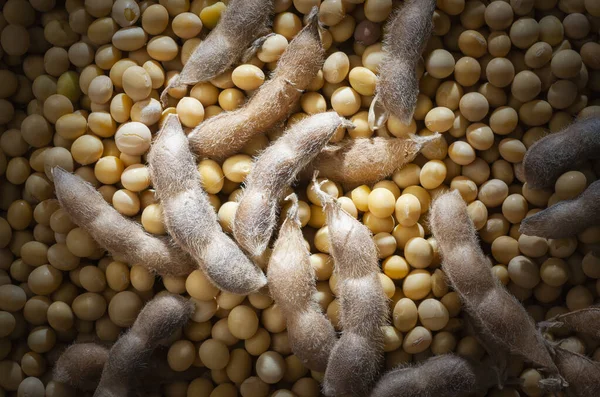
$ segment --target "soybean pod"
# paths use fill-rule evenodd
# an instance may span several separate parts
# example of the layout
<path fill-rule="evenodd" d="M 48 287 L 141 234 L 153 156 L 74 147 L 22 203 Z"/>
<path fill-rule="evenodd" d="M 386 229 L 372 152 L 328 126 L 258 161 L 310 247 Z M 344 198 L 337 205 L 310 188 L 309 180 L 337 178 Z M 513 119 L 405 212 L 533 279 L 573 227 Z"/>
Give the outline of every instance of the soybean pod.
<path fill-rule="evenodd" d="M 284 197 L 285 189 L 293 183 L 297 175 L 321 150 L 339 128 L 350 127 L 351 123 L 341 117 L 335 112 L 328 112 L 315 115 L 299 122 L 287 130 L 284 135 L 267 148 L 257 159 L 252 170 L 246 179 L 244 191 L 235 216 L 233 232 L 235 238 L 242 247 L 254 257 L 259 257 L 266 249 L 277 222 L 277 216 L 279 209 L 279 203 Z"/>
<path fill-rule="evenodd" d="M 320 177 L 328 178 L 342 184 L 345 188 L 350 189 L 363 184 L 371 185 L 385 178 L 404 165 L 412 161 L 426 144 L 438 139 L 444 139 L 438 134 L 426 137 L 414 135 L 408 138 L 385 138 L 381 137 L 369 138 L 347 139 L 335 144 L 328 145 L 302 173 L 304 179 L 310 178 L 317 170 Z"/>
<path fill-rule="evenodd" d="M 470 359 L 451 354 L 446 354 L 430 358 L 417 365 L 406 365 L 390 370 L 378 381 L 370 395 L 372 397 L 456 397 L 484 393 L 497 383 L 497 375 L 492 366 L 483 365 Z"/>
<path fill-rule="evenodd" d="M 140 370 L 148 366 L 152 353 L 162 340 L 170 336 L 179 328 L 183 327 L 188 321 L 194 311 L 194 305 L 188 300 L 180 296 L 165 294 L 154 298 L 141 310 L 135 322 L 128 332 L 121 336 L 111 348 L 98 385 L 93 397 L 109 397 L 126 396 L 133 386 L 135 377 Z"/>
<path fill-rule="evenodd" d="M 597 225 L 600 221 L 600 181 L 595 181 L 577 198 L 570 200 L 561 201 L 545 209 L 522 220 L 519 231 L 523 234 L 556 239 L 569 237 L 579 233 L 589 227 Z"/>
<path fill-rule="evenodd" d="M 405 0 L 390 18 L 387 27 L 387 32 L 384 38 L 384 50 L 386 54 L 379 68 L 379 77 L 376 94 L 369 111 L 369 124 L 371 128 L 376 130 L 384 124 L 390 115 L 394 115 L 405 124 L 410 124 L 416 105 L 419 92 L 419 82 L 417 76 L 417 64 L 428 41 L 433 27 L 432 19 L 436 4 L 435 0 Z"/>
<path fill-rule="evenodd" d="M 107 250 L 113 255 L 123 259 L 130 264 L 139 264 L 162 276 L 186 276 L 198 267 L 192 258 L 175 246 L 170 238 L 153 236 L 145 232 L 140 224 L 123 216 L 104 200 L 100 193 L 91 185 L 79 177 L 56 166 L 53 171 L 56 194 L 61 206 L 69 215 L 72 221 L 91 235 L 98 244 Z"/>
<path fill-rule="evenodd" d="M 206 275 L 216 286 L 225 291 L 238 294 L 247 294 L 262 288 L 266 283 L 266 278 L 262 270 L 249 260 L 231 238 L 224 233 L 218 223 L 216 214 L 208 199 L 208 195 L 202 188 L 200 176 L 178 117 L 170 114 L 165 121 L 148 156 L 153 183 L 163 207 L 165 226 L 177 244 L 192 255 L 198 262 Z"/>
<path fill-rule="evenodd" d="M 97 343 L 77 343 L 68 347 L 61 355 L 53 367 L 53 380 L 70 386 L 77 390 L 93 392 L 98 386 L 105 365 L 108 360 L 109 348 Z M 155 352 L 147 364 L 134 379 L 132 388 L 141 396 L 143 391 L 151 391 L 162 384 L 182 380 L 191 380 L 201 375 L 206 369 L 193 367 L 185 371 L 178 372 L 170 368 L 166 361 L 165 355 Z"/>
<path fill-rule="evenodd" d="M 586 334 L 600 340 L 600 307 L 591 307 L 582 309 L 556 316 L 544 322 L 538 323 L 538 327 L 542 329 L 550 329 L 558 327 L 566 327 L 574 331 Z"/>
<path fill-rule="evenodd" d="M 280 231 L 270 259 L 267 273 L 270 291 L 274 300 L 281 309 L 287 321 L 288 336 L 292 350 L 307 368 L 317 371 L 325 371 L 330 353 L 337 339 L 335 331 L 331 323 L 324 315 L 315 299 L 316 288 L 314 271 L 310 262 L 310 254 L 303 236 L 298 215 L 298 203 L 296 195 L 292 195 L 287 198 L 292 201 L 292 205 L 288 212 Z"/>
<path fill-rule="evenodd" d="M 314 188 L 323 206 L 328 225 L 330 249 L 339 279 L 340 322 L 343 333 L 333 348 L 325 374 L 323 386 L 324 393 L 329 396 L 363 396 L 367 395 L 380 373 L 383 363 L 383 335 L 382 328 L 388 321 L 388 305 L 379 276 L 380 272 L 376 247 L 369 229 L 342 209 L 336 199 L 321 190 L 319 183 L 314 180 Z"/>
<path fill-rule="evenodd" d="M 200 44 L 194 51 L 178 76 L 171 81 L 161 94 L 161 100 L 164 106 L 169 89 L 181 85 L 188 85 L 210 80 L 229 69 L 242 59 L 243 55 L 260 36 L 267 34 L 270 17 L 273 11 L 273 0 L 231 0 L 217 25 Z M 262 44 L 260 40 L 254 46 Z"/>
<path fill-rule="evenodd" d="M 547 135 L 532 145 L 527 152 L 523 160 L 524 173 L 526 181 L 531 188 L 542 188 L 553 187 L 556 180 L 563 173 L 580 165 L 589 159 L 600 157 L 600 117 L 591 116 L 577 121 L 569 125 L 559 132 Z"/>
<path fill-rule="evenodd" d="M 587 357 L 555 346 L 554 359 L 558 368 L 568 383 L 566 390 L 567 397 L 587 397 L 600 395 L 600 364 Z"/>
<path fill-rule="evenodd" d="M 209 157 L 215 160 L 221 160 L 241 150 L 254 136 L 264 133 L 284 121 L 300 98 L 304 89 L 306 89 L 323 65 L 325 52 L 319 35 L 318 10 L 315 6 L 308 16 L 308 23 L 290 43 L 280 59 L 271 79 L 263 84 L 241 109 L 229 112 L 224 112 L 203 122 L 190 133 L 189 137 L 191 148 L 197 155 Z"/>
<path fill-rule="evenodd" d="M 546 346 L 546 342 L 536 328 L 533 320 L 518 301 L 502 286 L 492 272 L 490 263 L 481 250 L 473 223 L 469 217 L 465 203 L 457 191 L 441 194 L 435 201 L 430 212 L 430 224 L 443 259 L 442 266 L 452 285 L 461 298 L 466 310 L 482 333 L 508 352 L 518 355 L 540 367 L 549 377 L 540 381 L 540 386 L 548 390 L 559 390 L 564 384 Z"/>

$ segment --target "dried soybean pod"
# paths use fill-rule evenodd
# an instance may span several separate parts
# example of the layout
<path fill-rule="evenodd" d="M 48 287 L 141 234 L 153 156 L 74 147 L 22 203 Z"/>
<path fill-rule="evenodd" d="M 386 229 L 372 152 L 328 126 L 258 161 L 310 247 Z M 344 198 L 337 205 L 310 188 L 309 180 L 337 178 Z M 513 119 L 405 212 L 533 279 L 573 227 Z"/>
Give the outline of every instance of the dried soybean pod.
<path fill-rule="evenodd" d="M 273 0 L 231 0 L 217 25 L 200 44 L 194 51 L 184 66 L 178 77 L 173 79 L 160 95 L 164 107 L 166 103 L 166 96 L 169 89 L 181 85 L 189 85 L 209 80 L 224 72 L 241 60 L 244 54 L 257 38 L 268 33 L 268 27 L 273 8 Z M 263 41 L 258 41 L 255 46 L 261 45 Z"/>
<path fill-rule="evenodd" d="M 135 322 L 128 332 L 119 338 L 111 349 L 98 386 L 93 397 L 107 397 L 126 396 L 140 370 L 148 366 L 152 353 L 161 341 L 171 335 L 179 328 L 183 327 L 194 312 L 194 305 L 189 300 L 177 295 L 166 294 L 154 298 L 141 310 Z"/>
<path fill-rule="evenodd" d="M 503 387 L 508 375 L 509 364 L 513 358 L 510 353 L 504 349 L 501 343 L 492 335 L 484 331 L 479 323 L 466 310 L 462 314 L 466 330 L 468 335 L 472 335 L 476 340 L 485 350 L 489 357 L 488 359 L 491 365 L 493 363 L 494 370 L 496 374 L 496 382 L 499 387 Z"/>
<path fill-rule="evenodd" d="M 264 133 L 284 120 L 289 114 L 302 95 L 302 91 L 307 88 L 322 66 L 324 61 L 324 49 L 319 35 L 318 18 L 318 8 L 314 7 L 308 17 L 308 23 L 290 43 L 280 59 L 271 79 L 263 84 L 242 108 L 229 112 L 224 112 L 203 122 L 190 133 L 189 138 L 192 149 L 197 155 L 210 157 L 216 160 L 221 160 L 238 151 L 254 136 Z"/>
<path fill-rule="evenodd" d="M 89 233 L 97 243 L 112 254 L 132 264 L 139 264 L 162 276 L 186 276 L 197 268 L 194 260 L 175 246 L 170 238 L 153 236 L 145 232 L 141 225 L 123 216 L 104 200 L 100 193 L 91 185 L 79 177 L 56 166 L 53 171 L 56 194 L 61 206 L 69 215 L 72 221 Z"/>
<path fill-rule="evenodd" d="M 330 353 L 337 339 L 335 331 L 330 321 L 324 316 L 318 303 L 314 298 L 317 292 L 314 272 L 310 260 L 310 253 L 306 246 L 298 216 L 298 201 L 296 195 L 292 194 L 287 199 L 292 201 L 292 205 L 280 230 L 279 235 L 270 258 L 267 275 L 271 295 L 282 311 L 287 321 L 287 328 L 290 345 L 294 353 L 307 368 L 320 372 L 325 371 Z"/>
<path fill-rule="evenodd" d="M 430 358 L 415 366 L 407 365 L 392 369 L 382 376 L 369 396 L 374 397 L 459 397 L 467 395 L 474 395 L 484 393 L 497 383 L 497 375 L 492 366 L 484 365 L 466 358 L 451 354 L 447 354 Z"/>
<path fill-rule="evenodd" d="M 548 208 L 522 220 L 519 231 L 523 234 L 556 239 L 570 237 L 582 231 L 591 226 L 597 225 L 600 221 L 600 181 L 595 181 L 579 196 L 575 199 L 562 201 Z"/>
<path fill-rule="evenodd" d="M 328 145 L 302 173 L 304 179 L 312 177 L 315 171 L 318 171 L 320 177 L 325 177 L 342 184 L 347 190 L 363 184 L 370 185 L 379 181 L 392 174 L 395 170 L 412 161 L 426 144 L 438 139 L 443 139 L 438 133 L 424 138 L 413 134 L 410 138 L 385 138 L 381 137 L 369 138 L 347 139 L 335 144 Z"/>
<path fill-rule="evenodd" d="M 434 202 L 430 215 L 430 224 L 443 259 L 442 266 L 455 291 L 460 295 L 466 311 L 475 322 L 477 327 L 500 346 L 512 354 L 518 355 L 540 367 L 550 377 L 542 380 L 540 386 L 548 390 L 557 390 L 562 387 L 563 381 L 546 347 L 544 339 L 536 329 L 533 321 L 522 306 L 499 282 L 493 274 L 488 260 L 483 253 L 479 244 L 474 226 L 468 215 L 466 205 L 458 192 L 454 191 L 439 196 Z"/>
<path fill-rule="evenodd" d="M 544 188 L 553 186 L 558 177 L 567 171 L 575 168 L 591 158 L 600 158 L 600 117 L 591 117 L 581 119 L 571 124 L 558 133 L 549 134 L 532 145 L 525 155 L 523 162 L 525 178 L 529 186 L 533 188 Z"/>
<path fill-rule="evenodd" d="M 585 356 L 563 349 L 559 347 L 555 347 L 554 358 L 556 364 L 561 373 L 569 384 L 566 390 L 567 397 L 587 397 L 600 395 L 600 363 L 596 362 Z"/>
<path fill-rule="evenodd" d="M 436 0 L 406 0 L 396 11 L 387 24 L 387 31 L 384 41 L 384 50 L 386 54 L 379 68 L 379 79 L 377 85 L 376 95 L 370 107 L 368 121 L 371 128 L 375 130 L 382 126 L 391 114 L 400 119 L 403 123 L 408 125 L 412 119 L 416 105 L 419 92 L 419 84 L 417 76 L 417 65 L 431 34 L 433 26 L 432 19 L 436 4 Z"/>
<path fill-rule="evenodd" d="M 105 364 L 108 359 L 109 349 L 102 345 L 94 343 L 80 343 L 69 346 L 62 354 L 55 364 L 53 371 L 53 379 L 58 382 L 67 384 L 78 390 L 87 391 L 94 391 L 98 385 Z"/>
<path fill-rule="evenodd" d="M 556 316 L 546 321 L 538 323 L 538 327 L 543 330 L 559 327 L 567 327 L 572 330 L 589 335 L 597 339 L 600 339 L 600 307 L 592 307 L 588 308 L 582 309 Z"/>
<path fill-rule="evenodd" d="M 379 376 L 383 361 L 383 338 L 382 327 L 388 323 L 388 303 L 379 278 L 380 272 L 376 247 L 369 229 L 342 209 L 341 205 L 336 199 L 322 191 L 318 182 L 314 179 L 314 189 L 322 203 L 326 216 L 329 233 L 330 251 L 334 261 L 338 278 L 338 296 L 340 300 L 340 322 L 343 333 L 334 346 L 330 355 L 323 383 L 324 393 L 329 396 L 366 396 Z"/>
<path fill-rule="evenodd" d="M 154 186 L 163 208 L 165 226 L 176 243 L 196 259 L 209 279 L 222 290 L 237 294 L 248 294 L 262 288 L 266 283 L 266 278 L 261 269 L 251 262 L 231 238 L 224 233 L 219 225 L 216 214 L 209 200 L 207 193 L 202 189 L 200 176 L 181 125 L 176 115 L 169 115 L 162 127 L 148 155 L 148 160 Z"/>
<path fill-rule="evenodd" d="M 340 127 L 351 127 L 352 123 L 340 117 L 336 112 L 327 112 L 314 115 L 295 124 L 285 132 L 283 136 L 276 141 L 260 154 L 245 182 L 245 188 L 235 216 L 233 232 L 235 238 L 242 247 L 254 257 L 259 257 L 266 249 L 278 220 L 279 202 L 284 198 L 285 190 L 296 179 L 297 175 L 322 149 Z"/>
<path fill-rule="evenodd" d="M 78 390 L 85 391 L 94 391 L 98 385 L 105 365 L 109 356 L 109 348 L 97 343 L 78 343 L 68 347 L 61 355 L 54 366 L 53 379 L 58 382 L 67 384 Z M 179 380 L 190 380 L 200 376 L 204 369 L 194 367 L 182 372 L 175 371 L 170 368 L 164 355 L 154 353 L 148 365 L 143 368 L 134 381 L 136 382 L 135 389 L 154 390 L 162 384 Z"/>

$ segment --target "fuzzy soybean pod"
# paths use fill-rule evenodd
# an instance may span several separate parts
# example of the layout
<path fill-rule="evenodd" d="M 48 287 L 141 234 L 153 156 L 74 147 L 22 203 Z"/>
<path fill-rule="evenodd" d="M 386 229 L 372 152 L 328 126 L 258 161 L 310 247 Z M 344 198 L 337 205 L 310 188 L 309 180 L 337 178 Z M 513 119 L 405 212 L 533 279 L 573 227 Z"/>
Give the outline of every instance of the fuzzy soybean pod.
<path fill-rule="evenodd" d="M 98 244 L 107 250 L 114 256 L 118 257 L 131 264 L 139 264 L 162 276 L 186 276 L 198 267 L 189 255 L 175 246 L 170 238 L 153 236 L 145 232 L 140 224 L 123 216 L 104 200 L 100 193 L 90 184 L 86 182 L 78 176 L 68 172 L 56 166 L 53 171 L 56 194 L 61 206 L 69 215 L 72 221 L 91 235 Z"/>
<path fill-rule="evenodd" d="M 561 201 L 548 208 L 522 220 L 519 231 L 523 234 L 556 239 L 570 237 L 590 227 L 600 223 L 600 181 L 595 181 L 580 195 L 576 199 Z M 600 135 L 600 129 L 597 134 Z"/>
<path fill-rule="evenodd" d="M 569 125 L 559 132 L 548 135 L 533 144 L 526 153 L 523 162 L 525 179 L 531 188 L 544 188 L 553 187 L 558 177 L 567 171 L 576 168 L 591 158 L 600 158 L 600 117 L 588 117 L 579 120 Z"/>
<path fill-rule="evenodd" d="M 386 54 L 380 66 L 376 94 L 369 111 L 368 121 L 371 128 L 375 130 L 382 126 L 387 120 L 390 115 L 394 115 L 404 123 L 409 124 L 415 111 L 419 89 L 419 84 L 416 71 L 418 62 L 431 34 L 433 26 L 432 19 L 436 4 L 436 0 L 406 0 L 389 19 L 383 47 Z"/>
<path fill-rule="evenodd" d="M 290 344 L 293 352 L 302 362 L 309 369 L 321 372 L 325 371 L 330 353 L 337 339 L 335 331 L 331 323 L 324 315 L 314 298 L 317 292 L 314 271 L 310 262 L 310 253 L 306 246 L 298 216 L 298 203 L 296 195 L 292 194 L 287 198 L 293 202 L 280 230 L 279 235 L 270 258 L 267 275 L 271 295 L 282 311 L 287 321 L 287 327 Z"/>
<path fill-rule="evenodd" d="M 108 359 L 109 353 L 109 348 L 99 344 L 93 343 L 80 343 L 69 346 L 62 354 L 55 364 L 53 371 L 53 379 L 58 382 L 67 384 L 78 390 L 87 391 L 94 391 L 97 387 L 101 377 L 104 366 Z"/>
<path fill-rule="evenodd" d="M 252 52 L 259 48 L 263 41 L 259 38 L 268 33 L 270 18 L 273 11 L 273 0 L 231 0 L 217 25 L 208 35 L 195 50 L 187 61 L 178 77 L 174 78 L 164 90 L 161 95 L 161 100 L 165 106 L 167 93 L 170 88 L 182 85 L 189 85 L 210 80 L 229 69 L 242 59 L 247 51 Z"/>
<path fill-rule="evenodd" d="M 178 329 L 186 324 L 194 311 L 194 305 L 189 300 L 177 295 L 166 294 L 154 298 L 141 310 L 135 322 L 128 332 L 119 338 L 111 349 L 98 386 L 93 397 L 107 397 L 126 396 L 128 392 L 134 385 L 134 379 L 143 368 L 147 367 L 154 350 L 162 340 L 170 336 Z"/>
<path fill-rule="evenodd" d="M 297 123 L 287 130 L 284 135 L 267 148 L 257 159 L 252 170 L 246 180 L 244 192 L 239 204 L 234 221 L 233 234 L 239 245 L 254 257 L 259 257 L 266 249 L 278 220 L 279 202 L 284 198 L 285 190 L 296 178 L 299 172 L 320 152 L 339 127 L 352 127 L 351 123 L 341 117 L 335 112 L 327 112 L 314 115 Z"/>
<path fill-rule="evenodd" d="M 382 376 L 369 396 L 373 397 L 458 397 L 485 393 L 489 388 L 497 384 L 497 375 L 493 367 L 466 358 L 451 354 L 446 354 L 440 356 L 432 357 L 417 365 L 405 365 L 392 369 Z"/>
<path fill-rule="evenodd" d="M 585 356 L 555 346 L 554 359 L 559 370 L 569 384 L 565 391 L 568 397 L 587 397 L 600 395 L 600 363 L 596 362 Z"/>
<path fill-rule="evenodd" d="M 590 307 L 559 315 L 552 318 L 546 321 L 538 323 L 538 327 L 543 330 L 561 327 L 566 327 L 572 330 L 589 335 L 600 340 L 600 307 Z"/>
<path fill-rule="evenodd" d="M 328 145 L 302 173 L 303 179 L 310 178 L 317 170 L 320 177 L 324 177 L 342 184 L 347 190 L 363 184 L 371 185 L 389 176 L 397 169 L 413 160 L 427 143 L 442 138 L 438 133 L 430 136 L 424 137 L 413 135 L 409 138 L 385 138 L 381 137 L 369 138 L 347 139 L 335 144 Z"/>
<path fill-rule="evenodd" d="M 266 286 L 266 278 L 262 270 L 250 261 L 232 239 L 223 232 L 218 222 L 216 214 L 209 201 L 208 196 L 201 186 L 201 179 L 180 122 L 176 115 L 169 115 L 157 137 L 148 155 L 148 160 L 154 186 L 163 208 L 165 226 L 176 243 L 196 259 L 207 276 L 216 286 L 225 291 L 237 294 L 248 294 Z"/>
<path fill-rule="evenodd" d="M 323 389 L 326 396 L 366 396 L 379 376 L 383 363 L 383 335 L 381 327 L 388 323 L 388 303 L 379 278 L 380 272 L 376 247 L 369 229 L 342 209 L 338 201 L 321 190 L 315 179 L 314 188 L 323 205 L 329 231 L 330 250 L 337 271 L 340 305 L 340 322 L 343 333 L 331 352 L 324 378 Z"/>
<path fill-rule="evenodd" d="M 76 343 L 67 348 L 55 363 L 53 371 L 53 380 L 69 385 L 77 390 L 94 392 L 98 385 L 105 365 L 109 356 L 109 348 L 97 343 Z M 204 369 L 193 367 L 185 371 L 177 372 L 170 368 L 163 354 L 155 352 L 149 362 L 134 379 L 134 388 L 138 391 L 146 390 L 150 391 L 164 383 L 168 383 L 180 380 L 191 380 L 201 375 Z"/>
<path fill-rule="evenodd" d="M 442 266 L 455 291 L 459 294 L 466 310 L 480 331 L 496 342 L 498 346 L 513 354 L 518 355 L 540 367 L 549 377 L 539 382 L 545 390 L 559 390 L 563 385 L 564 380 L 560 376 L 541 335 L 537 330 L 532 319 L 517 300 L 503 287 L 492 273 L 490 263 L 481 250 L 473 224 L 468 215 L 466 205 L 457 190 L 442 195 L 435 200 L 430 213 L 430 227 L 437 240 L 439 249 L 443 259 Z"/>
<path fill-rule="evenodd" d="M 325 52 L 319 35 L 318 16 L 318 8 L 314 7 L 308 17 L 308 23 L 289 44 L 286 50 L 282 55 L 271 79 L 263 84 L 244 106 L 234 111 L 222 113 L 203 122 L 190 133 L 189 138 L 192 149 L 198 155 L 220 160 L 240 151 L 250 139 L 259 134 L 266 132 L 281 122 L 284 121 L 300 98 L 304 89 L 306 89 L 323 65 Z"/>

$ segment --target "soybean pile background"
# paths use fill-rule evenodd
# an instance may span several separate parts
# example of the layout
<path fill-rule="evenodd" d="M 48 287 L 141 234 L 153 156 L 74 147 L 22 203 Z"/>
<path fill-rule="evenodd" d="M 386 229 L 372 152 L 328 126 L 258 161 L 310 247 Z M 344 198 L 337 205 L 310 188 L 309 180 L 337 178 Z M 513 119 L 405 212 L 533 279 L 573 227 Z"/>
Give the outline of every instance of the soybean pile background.
<path fill-rule="evenodd" d="M 207 397 L 416 396 L 594 396 L 600 393 L 600 201 L 600 1 L 594 0 L 59 0 L 0 0 L 0 397 L 127 396 Z"/>

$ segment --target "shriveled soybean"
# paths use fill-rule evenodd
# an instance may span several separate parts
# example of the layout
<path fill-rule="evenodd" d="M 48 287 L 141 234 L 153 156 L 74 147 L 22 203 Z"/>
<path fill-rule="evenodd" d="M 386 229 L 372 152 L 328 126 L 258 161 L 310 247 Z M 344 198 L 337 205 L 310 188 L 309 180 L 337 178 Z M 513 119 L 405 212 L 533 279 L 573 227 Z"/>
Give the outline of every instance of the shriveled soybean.
<path fill-rule="evenodd" d="M 322 203 L 327 220 L 330 249 L 336 268 L 338 279 L 338 297 L 340 301 L 340 322 L 343 332 L 333 349 L 330 356 L 323 383 L 324 393 L 329 396 L 366 396 L 378 377 L 383 363 L 384 342 L 382 328 L 388 322 L 388 305 L 379 276 L 380 272 L 376 247 L 369 229 L 342 209 L 341 205 L 335 198 L 321 190 L 319 184 L 315 179 L 314 189 Z"/>
<path fill-rule="evenodd" d="M 264 133 L 285 119 L 323 65 L 324 59 L 324 50 L 319 36 L 318 17 L 318 10 L 315 6 L 308 17 L 308 23 L 290 43 L 278 62 L 278 65 L 271 79 L 263 84 L 244 106 L 234 111 L 224 112 L 203 122 L 190 133 L 189 138 L 192 149 L 197 155 L 210 157 L 216 160 L 220 160 L 238 152 L 250 139 L 259 134 Z"/>
<path fill-rule="evenodd" d="M 106 396 L 126 396 L 131 387 L 131 381 L 140 370 L 147 366 L 153 351 L 162 340 L 170 336 L 178 329 L 185 325 L 194 312 L 194 305 L 188 300 L 180 296 L 166 294 L 154 298 L 141 310 L 135 322 L 128 332 L 119 338 L 111 349 L 98 386 L 94 395 L 95 397 Z"/>
<path fill-rule="evenodd" d="M 200 176 L 198 172 L 185 135 L 177 116 L 169 114 L 148 156 L 153 183 L 162 205 L 166 228 L 178 245 L 191 254 L 198 262 L 209 279 L 222 290 L 237 294 L 247 294 L 255 291 L 266 285 L 266 278 L 261 270 L 246 257 L 232 239 L 224 233 L 219 225 L 216 214 L 210 202 L 207 194 L 202 188 Z"/>
<path fill-rule="evenodd" d="M 560 132 L 547 135 L 533 144 L 527 152 L 523 160 L 524 174 L 528 185 L 532 188 L 543 188 L 552 187 L 560 175 L 582 164 L 591 158 L 600 158 L 600 117 L 591 116 L 577 121 L 569 125 Z"/>
<path fill-rule="evenodd" d="M 559 315 L 552 318 L 544 322 L 538 323 L 538 327 L 542 329 L 550 329 L 558 327 L 566 327 L 572 330 L 589 335 L 600 340 L 600 307 L 590 307 Z"/>
<path fill-rule="evenodd" d="M 369 113 L 369 124 L 372 129 L 377 129 L 387 121 L 389 115 L 394 115 L 405 124 L 410 124 L 417 102 L 417 97 L 419 93 L 419 84 L 416 72 L 418 62 L 431 34 L 433 26 L 432 18 L 436 5 L 435 0 L 408 0 L 403 3 L 389 20 L 383 48 L 386 54 L 379 68 L 379 79 L 375 98 L 372 103 Z"/>
<path fill-rule="evenodd" d="M 578 197 L 574 199 L 562 201 L 548 208 L 522 220 L 519 230 L 522 234 L 556 239 L 569 237 L 577 234 L 592 226 L 597 225 L 600 221 L 600 181 L 595 181 Z"/>
<path fill-rule="evenodd" d="M 492 272 L 489 261 L 483 253 L 479 244 L 474 226 L 468 215 L 466 205 L 458 192 L 454 191 L 440 196 L 434 201 L 430 216 L 431 229 L 436 239 L 443 259 L 442 266 L 455 291 L 461 296 L 465 309 L 473 320 L 480 331 L 510 353 L 518 355 L 543 368 L 550 377 L 541 381 L 541 386 L 550 390 L 558 390 L 563 386 L 563 382 L 541 335 L 536 329 L 533 321 L 519 302 L 502 286 Z"/>
<path fill-rule="evenodd" d="M 388 372 L 378 381 L 370 395 L 372 397 L 458 397 L 485 393 L 491 387 L 497 384 L 497 374 L 492 366 L 473 361 L 470 359 L 450 354 L 430 358 L 417 365 L 402 365 Z"/>
<path fill-rule="evenodd" d="M 325 177 L 342 184 L 345 188 L 350 189 L 364 184 L 371 185 L 385 178 L 404 165 L 412 161 L 423 147 L 429 143 L 441 138 L 439 134 L 423 137 L 414 135 L 409 138 L 385 138 L 381 137 L 371 138 L 347 139 L 335 144 L 327 145 L 324 149 L 302 173 L 304 179 L 313 175 L 316 170 L 320 177 Z"/>
<path fill-rule="evenodd" d="M 112 255 L 132 264 L 139 264 L 162 276 L 184 276 L 189 274 L 197 267 L 193 259 L 179 249 L 175 247 L 170 238 L 153 236 L 145 232 L 141 225 L 123 216 L 105 201 L 100 193 L 91 185 L 79 177 L 60 168 L 54 168 L 53 173 L 56 192 L 57 197 L 63 209 L 68 213 L 71 220 L 87 232 L 102 247 L 109 251 Z"/>
<path fill-rule="evenodd" d="M 230 69 L 233 65 L 241 60 L 244 54 L 255 40 L 267 33 L 269 21 L 273 10 L 273 0 L 232 0 L 224 12 L 218 24 L 200 44 L 194 51 L 184 66 L 178 77 L 174 78 L 164 90 L 160 100 L 165 104 L 167 92 L 173 87 L 207 81 Z"/>
<path fill-rule="evenodd" d="M 310 261 L 310 254 L 305 243 L 298 215 L 298 204 L 296 196 L 291 195 L 292 206 L 288 212 L 280 231 L 270 259 L 267 274 L 271 295 L 280 308 L 287 321 L 287 328 L 290 347 L 295 354 L 307 368 L 320 372 L 325 371 L 330 353 L 337 339 L 334 328 L 331 323 L 324 315 L 315 297 L 317 293 L 314 271 Z"/>
<path fill-rule="evenodd" d="M 577 397 L 587 397 L 600 395 L 600 363 L 596 362 L 585 356 L 563 349 L 559 347 L 555 347 L 554 358 L 556 364 L 560 372 L 568 383 L 566 391 L 568 396 Z"/>
<path fill-rule="evenodd" d="M 277 214 L 279 210 L 279 203 L 284 197 L 285 191 L 296 178 L 299 172 L 317 155 L 340 127 L 350 127 L 351 123 L 340 117 L 335 111 L 314 115 L 295 124 L 285 132 L 283 136 L 267 148 L 257 159 L 252 170 L 246 179 L 245 188 L 235 216 L 233 234 L 238 243 L 253 256 L 258 257 L 265 251 L 277 222 Z"/>

